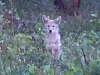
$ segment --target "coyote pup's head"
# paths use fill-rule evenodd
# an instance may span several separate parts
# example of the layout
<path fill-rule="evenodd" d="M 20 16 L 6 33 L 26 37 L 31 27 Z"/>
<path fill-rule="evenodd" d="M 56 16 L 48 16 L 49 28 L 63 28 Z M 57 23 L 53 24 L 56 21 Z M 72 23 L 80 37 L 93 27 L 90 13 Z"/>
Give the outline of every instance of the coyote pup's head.
<path fill-rule="evenodd" d="M 45 26 L 45 32 L 50 33 L 56 33 L 57 31 L 57 34 L 59 30 L 58 25 L 59 25 L 61 20 L 61 16 L 60 16 L 53 20 L 50 20 L 48 16 L 47 18 L 44 14 L 42 17 L 42 20 Z"/>

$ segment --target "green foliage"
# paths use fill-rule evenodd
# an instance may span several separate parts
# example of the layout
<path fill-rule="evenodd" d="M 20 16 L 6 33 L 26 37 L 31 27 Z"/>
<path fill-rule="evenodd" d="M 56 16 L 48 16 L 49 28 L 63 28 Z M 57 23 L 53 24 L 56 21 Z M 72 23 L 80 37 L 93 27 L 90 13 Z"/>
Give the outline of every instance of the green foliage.
<path fill-rule="evenodd" d="M 33 63 L 30 67 L 29 65 L 29 72 L 33 74 L 34 75 L 35 73 L 36 66 L 35 68 L 34 64 Z"/>
<path fill-rule="evenodd" d="M 53 69 L 50 68 L 50 65 L 45 65 L 43 68 L 45 74 L 48 75 L 54 75 L 54 73 Z"/>

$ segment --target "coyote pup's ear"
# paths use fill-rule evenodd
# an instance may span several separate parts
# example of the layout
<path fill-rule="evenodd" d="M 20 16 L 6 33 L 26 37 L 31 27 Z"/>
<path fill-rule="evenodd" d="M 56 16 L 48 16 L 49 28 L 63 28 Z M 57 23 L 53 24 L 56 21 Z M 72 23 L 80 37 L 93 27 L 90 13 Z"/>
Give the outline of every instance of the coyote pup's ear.
<path fill-rule="evenodd" d="M 55 21 L 56 24 L 60 24 L 61 20 L 61 16 L 60 16 L 56 18 Z"/>
<path fill-rule="evenodd" d="M 42 19 L 43 23 L 47 23 L 49 19 L 49 15 L 47 18 L 44 14 L 42 17 Z"/>

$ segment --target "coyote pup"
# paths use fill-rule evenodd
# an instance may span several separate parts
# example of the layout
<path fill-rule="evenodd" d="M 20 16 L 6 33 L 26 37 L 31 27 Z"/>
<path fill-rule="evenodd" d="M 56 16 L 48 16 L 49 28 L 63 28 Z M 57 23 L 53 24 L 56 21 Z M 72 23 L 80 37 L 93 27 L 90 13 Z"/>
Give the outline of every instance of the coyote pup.
<path fill-rule="evenodd" d="M 42 20 L 45 27 L 45 35 L 46 45 L 45 46 L 47 51 L 51 57 L 58 59 L 60 58 L 62 51 L 61 47 L 61 43 L 59 31 L 58 25 L 59 25 L 61 20 L 61 16 L 58 17 L 54 20 L 50 20 L 48 16 L 47 18 L 44 14 L 42 17 Z"/>

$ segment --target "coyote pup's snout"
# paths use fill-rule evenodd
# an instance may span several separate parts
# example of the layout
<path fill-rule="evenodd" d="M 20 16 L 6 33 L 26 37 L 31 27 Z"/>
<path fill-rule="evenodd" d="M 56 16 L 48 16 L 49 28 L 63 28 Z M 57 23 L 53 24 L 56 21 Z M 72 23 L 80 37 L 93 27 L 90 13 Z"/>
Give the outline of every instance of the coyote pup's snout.
<path fill-rule="evenodd" d="M 60 16 L 53 20 L 50 20 L 48 16 L 47 18 L 44 14 L 42 17 L 42 20 L 45 27 L 45 35 L 46 33 L 45 38 L 46 42 L 46 46 L 45 46 L 47 51 L 50 55 L 51 56 L 54 58 L 55 58 L 59 59 L 61 55 L 62 51 L 61 46 L 61 42 L 60 38 L 59 29 L 58 25 L 59 25 L 61 20 L 61 16 Z"/>

